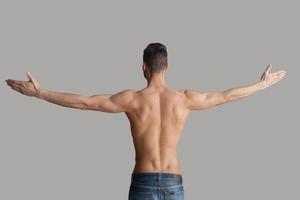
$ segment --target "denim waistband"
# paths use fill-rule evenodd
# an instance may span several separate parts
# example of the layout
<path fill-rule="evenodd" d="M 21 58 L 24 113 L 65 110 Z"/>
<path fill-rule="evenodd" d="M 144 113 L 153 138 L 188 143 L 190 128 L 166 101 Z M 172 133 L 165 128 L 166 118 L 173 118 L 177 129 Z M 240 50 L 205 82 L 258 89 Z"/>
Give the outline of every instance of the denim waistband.
<path fill-rule="evenodd" d="M 166 179 L 173 180 L 182 182 L 182 180 L 183 178 L 181 174 L 172 173 L 168 172 L 135 172 L 137 173 L 132 173 L 131 178 L 133 180 L 168 180 Z"/>

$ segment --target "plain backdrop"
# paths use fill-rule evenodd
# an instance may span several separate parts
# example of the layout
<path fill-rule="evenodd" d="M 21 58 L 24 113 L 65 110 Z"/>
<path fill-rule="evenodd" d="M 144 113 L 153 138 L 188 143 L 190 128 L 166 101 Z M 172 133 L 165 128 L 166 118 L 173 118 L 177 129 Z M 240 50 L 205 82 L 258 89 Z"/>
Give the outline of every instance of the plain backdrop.
<path fill-rule="evenodd" d="M 299 22 L 300 16 L 297 1 L 166 1 L 68 1 L 64 0 L 40 1 L 0 1 L 0 41 L 1 92 L 0 179 L 0 200 L 68 200 L 127 199 L 131 175 L 134 165 L 134 150 L 129 123 L 124 113 L 109 113 L 86 111 L 63 107 L 39 99 L 21 95 L 6 85 L 6 78 L 28 80 L 25 73 L 29 70 L 42 87 L 53 91 L 77 93 L 83 95 L 112 94 L 128 88 L 141 89 L 147 85 L 142 73 L 142 57 L 144 48 L 151 42 L 159 42 L 167 46 L 169 66 L 165 81 L 174 89 L 192 89 L 202 91 L 219 91 L 257 82 L 269 63 L 273 65 L 271 72 L 286 70 L 288 75 L 277 84 L 243 99 L 206 110 L 190 112 L 178 149 L 185 192 L 185 199 L 190 200 L 254 200 L 300 200 L 299 123 L 299 54 L 300 36 Z"/>

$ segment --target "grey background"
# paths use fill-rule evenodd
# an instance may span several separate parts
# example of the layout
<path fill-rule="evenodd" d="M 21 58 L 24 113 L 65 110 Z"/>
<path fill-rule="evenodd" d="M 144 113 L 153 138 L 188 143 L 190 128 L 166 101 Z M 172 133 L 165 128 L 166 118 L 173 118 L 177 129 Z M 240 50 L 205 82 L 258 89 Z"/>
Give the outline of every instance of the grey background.
<path fill-rule="evenodd" d="M 24 96 L 10 89 L 4 82 L 7 78 L 27 80 L 25 73 L 29 70 L 42 87 L 55 91 L 89 95 L 105 93 L 114 93 L 127 88 L 140 89 L 146 85 L 141 66 L 143 49 L 151 42 L 160 42 L 166 45 L 169 53 L 169 67 L 166 77 L 167 83 L 174 89 L 190 88 L 201 91 L 216 91 L 257 82 L 268 63 L 273 64 L 272 72 L 283 69 L 287 71 L 287 76 L 277 84 L 244 99 L 202 111 L 193 111 L 187 121 L 179 147 L 179 158 L 184 179 L 185 199 L 196 199 L 215 200 L 219 199 L 242 200 L 290 199 L 295 200 L 300 198 L 299 129 L 298 125 L 299 101 L 298 89 L 299 81 L 299 5 L 292 1 L 108 1 L 1 1 L 0 5 L 0 49 L 1 83 L 0 188 L 0 199 L 7 200 L 28 199 L 32 200 L 127 199 L 131 173 L 134 165 L 134 150 L 128 122 L 124 113 L 105 113 L 72 109 L 58 106 L 39 99 Z"/>

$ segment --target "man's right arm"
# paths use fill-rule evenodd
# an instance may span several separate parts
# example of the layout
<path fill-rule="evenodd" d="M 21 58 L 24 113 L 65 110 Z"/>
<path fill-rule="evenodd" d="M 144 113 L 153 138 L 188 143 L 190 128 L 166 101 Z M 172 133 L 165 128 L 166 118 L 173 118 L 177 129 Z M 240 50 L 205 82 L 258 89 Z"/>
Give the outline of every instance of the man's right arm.
<path fill-rule="evenodd" d="M 187 98 L 187 107 L 191 110 L 198 110 L 207 109 L 213 107 L 230 102 L 243 98 L 263 89 L 263 85 L 262 82 L 260 82 L 246 86 L 231 88 L 227 90 L 219 92 L 201 92 L 189 89 L 188 89 L 184 91 L 185 95 Z"/>
<path fill-rule="evenodd" d="M 251 95 L 272 85 L 276 83 L 280 80 L 286 75 L 286 71 L 283 70 L 268 74 L 272 66 L 273 65 L 268 65 L 268 66 L 262 75 L 260 81 L 256 83 L 250 85 L 238 87 L 231 88 L 227 90 L 219 92 L 202 92 L 196 91 L 189 89 L 183 91 L 186 97 L 187 103 L 187 107 L 191 110 L 200 110 L 210 108 L 219 105 L 237 100 Z"/>

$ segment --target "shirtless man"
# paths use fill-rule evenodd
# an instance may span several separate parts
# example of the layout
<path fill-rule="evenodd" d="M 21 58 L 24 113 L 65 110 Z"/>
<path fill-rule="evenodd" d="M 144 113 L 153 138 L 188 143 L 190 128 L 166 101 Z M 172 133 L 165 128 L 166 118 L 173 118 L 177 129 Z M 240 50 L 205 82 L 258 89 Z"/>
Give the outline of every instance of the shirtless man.
<path fill-rule="evenodd" d="M 272 73 L 269 73 L 272 65 L 268 65 L 259 80 L 253 84 L 247 86 L 232 88 L 224 91 L 216 92 L 202 92 L 189 89 L 175 90 L 171 89 L 164 80 L 164 76 L 168 67 L 166 46 L 160 43 L 150 43 L 144 50 L 142 67 L 144 76 L 147 81 L 147 87 L 137 91 L 133 89 L 127 89 L 114 94 L 101 94 L 89 96 L 83 96 L 78 94 L 54 92 L 40 87 L 36 79 L 27 71 L 28 81 L 24 81 L 8 79 L 7 84 L 13 89 L 24 95 L 36 97 L 58 105 L 73 108 L 114 113 L 124 112 L 130 122 L 131 131 L 135 149 L 135 166 L 131 178 L 132 178 L 129 193 L 129 199 L 184 199 L 184 192 L 182 179 L 179 162 L 177 158 L 177 146 L 181 136 L 185 121 L 192 110 L 198 110 L 207 109 L 215 106 L 234 101 L 253 94 L 258 91 L 262 90 L 276 83 L 283 78 L 287 73 L 283 70 Z"/>

